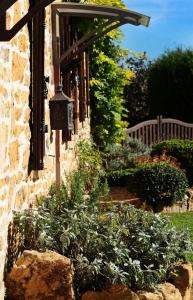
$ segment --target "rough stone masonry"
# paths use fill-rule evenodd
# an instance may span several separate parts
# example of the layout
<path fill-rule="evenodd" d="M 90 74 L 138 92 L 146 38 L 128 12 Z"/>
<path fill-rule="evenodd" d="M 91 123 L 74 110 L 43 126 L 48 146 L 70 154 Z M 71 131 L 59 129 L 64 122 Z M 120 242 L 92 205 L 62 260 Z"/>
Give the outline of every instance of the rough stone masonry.
<path fill-rule="evenodd" d="M 28 29 L 26 25 L 10 42 L 0 42 L 0 300 L 4 299 L 4 287 L 3 276 L 7 245 L 7 236 L 8 226 L 12 218 L 12 214 L 13 210 L 19 210 L 34 204 L 37 198 L 47 193 L 51 184 L 55 178 L 55 157 L 54 142 L 50 141 L 50 127 L 46 135 L 44 163 L 45 167 L 43 171 L 28 173 L 28 166 L 30 151 L 30 140 L 31 134 L 29 124 L 30 113 L 29 100 L 30 72 L 30 49 Z M 76 143 L 82 138 L 88 138 L 90 134 L 89 129 L 89 119 L 87 118 L 84 123 L 79 124 L 79 133 L 73 136 L 67 147 L 65 143 L 61 145 L 61 169 L 63 174 L 75 168 L 77 163 L 76 158 Z M 50 77 L 50 82 L 48 85 L 48 99 L 52 97 L 54 92 L 53 79 L 52 53 L 51 50 L 51 11 L 50 6 L 46 8 L 45 52 L 45 75 Z M 7 27 L 10 28 L 24 15 L 28 8 L 29 4 L 28 0 L 19 0 L 8 10 L 7 17 Z M 49 113 L 48 102 L 46 99 L 45 104 L 45 123 L 49 125 Z"/>

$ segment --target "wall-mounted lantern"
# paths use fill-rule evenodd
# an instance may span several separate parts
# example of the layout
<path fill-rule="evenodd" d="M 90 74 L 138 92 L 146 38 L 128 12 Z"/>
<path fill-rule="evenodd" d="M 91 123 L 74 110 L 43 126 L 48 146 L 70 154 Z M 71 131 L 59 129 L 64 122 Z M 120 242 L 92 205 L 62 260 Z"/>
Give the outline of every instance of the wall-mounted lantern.
<path fill-rule="evenodd" d="M 51 98 L 49 102 L 50 114 L 50 121 L 51 129 L 54 130 L 69 130 L 69 131 L 73 130 L 73 100 L 63 93 L 61 84 L 57 86 L 55 95 Z"/>

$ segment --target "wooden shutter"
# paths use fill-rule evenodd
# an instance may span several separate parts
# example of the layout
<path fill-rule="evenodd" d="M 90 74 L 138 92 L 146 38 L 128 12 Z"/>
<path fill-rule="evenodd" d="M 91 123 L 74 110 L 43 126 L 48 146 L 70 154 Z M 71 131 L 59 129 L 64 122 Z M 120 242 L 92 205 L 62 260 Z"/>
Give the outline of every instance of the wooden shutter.
<path fill-rule="evenodd" d="M 31 111 L 32 109 L 31 116 L 31 169 L 36 170 L 42 170 L 44 166 L 43 162 L 43 158 L 45 153 L 45 116 L 44 101 L 46 96 L 44 89 L 45 85 L 44 70 L 44 42 L 45 20 L 45 10 L 41 10 L 33 19 L 31 25 Z"/>

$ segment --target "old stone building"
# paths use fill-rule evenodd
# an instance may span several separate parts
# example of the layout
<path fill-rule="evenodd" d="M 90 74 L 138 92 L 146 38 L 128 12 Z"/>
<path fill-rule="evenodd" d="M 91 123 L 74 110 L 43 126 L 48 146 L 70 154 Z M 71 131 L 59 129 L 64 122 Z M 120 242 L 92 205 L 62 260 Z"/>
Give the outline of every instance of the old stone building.
<path fill-rule="evenodd" d="M 98 37 L 119 26 L 126 23 L 148 26 L 149 18 L 140 14 L 122 9 L 88 5 L 81 4 L 63 3 L 69 1 L 60 1 L 51 6 L 54 0 L 1 0 L 0 5 L 0 300 L 4 299 L 5 291 L 3 279 L 4 267 L 6 259 L 8 227 L 12 219 L 14 210 L 21 210 L 35 204 L 38 198 L 48 193 L 50 187 L 53 182 L 65 177 L 65 174 L 77 167 L 77 143 L 82 139 L 88 139 L 90 135 L 89 114 L 89 60 L 86 50 Z M 71 109 L 67 110 L 65 121 L 61 130 L 52 130 L 50 126 L 50 119 L 49 100 L 55 94 L 57 85 L 62 84 L 62 90 L 72 101 Z M 98 28 L 94 28 L 83 37 L 77 29 L 80 17 L 98 17 L 104 19 L 104 23 Z"/>
<path fill-rule="evenodd" d="M 0 42 L 0 152 L 0 299 L 4 299 L 4 294 L 3 273 L 6 254 L 8 225 L 12 218 L 12 211 L 23 209 L 34 203 L 38 197 L 47 194 L 50 186 L 55 181 L 55 132 L 50 130 L 49 111 L 49 99 L 54 95 L 54 73 L 52 60 L 51 19 L 51 8 L 49 5 L 45 10 L 45 20 L 41 13 L 35 17 L 30 24 L 26 25 L 9 41 Z M 74 121 L 75 127 L 69 139 L 64 138 L 60 145 L 60 152 L 61 170 L 62 176 L 76 167 L 76 143 L 83 138 L 89 138 L 89 117 L 78 114 L 79 106 L 76 102 L 77 107 L 76 114 Z M 10 28 L 19 21 L 28 9 L 29 5 L 33 5 L 33 1 L 23 0 L 19 0 L 7 11 L 6 18 L 6 27 Z M 76 97 L 76 91 L 67 91 L 69 96 Z M 44 46 L 41 56 L 38 52 L 38 47 Z M 62 139 L 62 131 L 60 134 Z M 42 66 L 38 65 L 40 62 Z"/>

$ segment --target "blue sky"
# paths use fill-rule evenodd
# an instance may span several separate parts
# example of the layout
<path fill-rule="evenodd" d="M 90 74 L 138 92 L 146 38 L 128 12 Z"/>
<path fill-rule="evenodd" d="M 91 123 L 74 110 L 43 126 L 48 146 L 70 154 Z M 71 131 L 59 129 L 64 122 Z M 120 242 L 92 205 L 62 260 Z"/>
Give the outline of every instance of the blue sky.
<path fill-rule="evenodd" d="M 121 27 L 124 32 L 125 36 L 122 46 L 136 52 L 143 52 L 145 51 L 150 59 L 154 59 L 165 52 L 168 48 L 170 50 L 174 49 L 178 46 L 182 46 L 184 48 L 193 48 L 193 0 L 124 0 L 124 3 L 127 5 L 128 9 L 147 15 L 151 17 L 150 24 L 148 28 L 140 26 L 125 25 Z"/>

